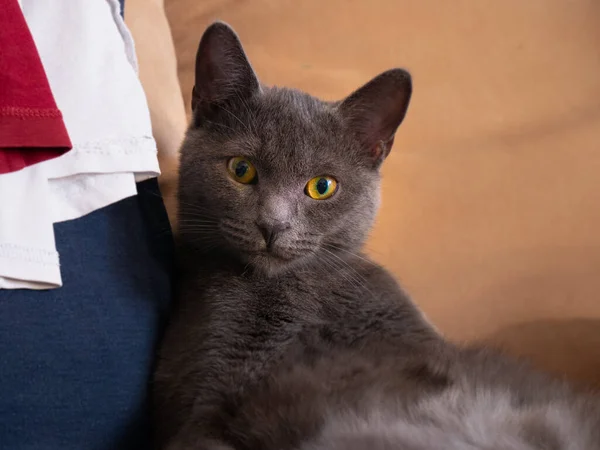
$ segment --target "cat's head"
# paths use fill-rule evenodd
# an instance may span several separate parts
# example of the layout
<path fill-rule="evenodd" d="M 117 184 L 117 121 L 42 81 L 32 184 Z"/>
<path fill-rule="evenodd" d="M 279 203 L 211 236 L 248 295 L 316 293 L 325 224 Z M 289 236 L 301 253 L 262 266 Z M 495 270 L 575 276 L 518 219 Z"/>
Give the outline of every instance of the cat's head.
<path fill-rule="evenodd" d="M 193 99 L 193 120 L 182 148 L 179 195 L 179 224 L 182 243 L 201 250 L 225 252 L 240 262 L 266 274 L 273 274 L 294 266 L 319 261 L 315 256 L 357 250 L 364 243 L 375 217 L 379 202 L 380 166 L 390 151 L 396 130 L 404 118 L 411 94 L 411 77 L 405 70 L 395 69 L 382 73 L 343 100 L 335 103 L 324 102 L 296 90 L 261 85 L 250 64 L 234 31 L 223 23 L 215 23 L 208 28 L 203 36 L 197 53 Z"/>

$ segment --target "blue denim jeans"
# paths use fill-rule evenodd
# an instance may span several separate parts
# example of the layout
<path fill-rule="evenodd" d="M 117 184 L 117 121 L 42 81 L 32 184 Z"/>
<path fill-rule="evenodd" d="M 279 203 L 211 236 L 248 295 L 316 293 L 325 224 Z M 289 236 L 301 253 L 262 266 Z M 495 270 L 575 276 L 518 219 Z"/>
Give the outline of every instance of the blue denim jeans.
<path fill-rule="evenodd" d="M 78 219 L 55 224 L 56 245 L 60 254 L 63 288 L 44 291 L 18 290 L 0 290 L 0 450 L 126 450 L 150 448 L 151 439 L 148 402 L 148 384 L 153 364 L 153 356 L 168 313 L 171 291 L 173 244 L 168 221 L 156 179 L 138 183 L 138 194 Z"/>

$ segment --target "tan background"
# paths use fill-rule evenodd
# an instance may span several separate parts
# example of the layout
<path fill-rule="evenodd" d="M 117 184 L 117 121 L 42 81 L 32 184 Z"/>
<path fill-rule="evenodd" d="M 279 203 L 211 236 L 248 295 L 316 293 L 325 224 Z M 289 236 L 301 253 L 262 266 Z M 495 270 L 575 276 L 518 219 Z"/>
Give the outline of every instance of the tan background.
<path fill-rule="evenodd" d="M 294 86 L 330 100 L 342 97 L 379 72 L 398 65 L 409 69 L 413 74 L 415 91 L 411 108 L 384 169 L 384 204 L 368 250 L 374 258 L 392 270 L 435 324 L 453 340 L 491 339 L 516 353 L 532 356 L 539 364 L 572 377 L 600 383 L 600 1 L 588 0 L 383 0 L 375 1 L 343 0 L 165 0 L 179 60 L 179 73 L 187 105 L 192 85 L 194 56 L 203 29 L 214 19 L 226 20 L 237 30 L 260 77 L 265 83 Z"/>

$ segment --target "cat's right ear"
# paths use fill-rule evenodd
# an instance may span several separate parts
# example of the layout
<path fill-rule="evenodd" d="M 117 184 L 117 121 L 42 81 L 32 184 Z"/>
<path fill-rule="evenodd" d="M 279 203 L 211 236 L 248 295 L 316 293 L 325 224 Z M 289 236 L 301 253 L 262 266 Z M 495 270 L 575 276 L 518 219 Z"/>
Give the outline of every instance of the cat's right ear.
<path fill-rule="evenodd" d="M 260 90 L 260 84 L 248 60 L 238 37 L 231 27 L 222 22 L 215 22 L 207 28 L 202 37 L 196 56 L 195 81 L 192 98 L 192 110 L 196 113 L 212 106 L 227 103 L 231 101 L 244 100 Z"/>
<path fill-rule="evenodd" d="M 368 161 L 374 168 L 378 168 L 390 152 L 396 131 L 404 118 L 409 104 L 412 92 L 412 83 L 410 74 L 402 69 L 391 69 L 377 76 L 353 93 L 339 104 L 339 110 L 351 129 L 356 135 L 363 149 L 363 153 Z"/>

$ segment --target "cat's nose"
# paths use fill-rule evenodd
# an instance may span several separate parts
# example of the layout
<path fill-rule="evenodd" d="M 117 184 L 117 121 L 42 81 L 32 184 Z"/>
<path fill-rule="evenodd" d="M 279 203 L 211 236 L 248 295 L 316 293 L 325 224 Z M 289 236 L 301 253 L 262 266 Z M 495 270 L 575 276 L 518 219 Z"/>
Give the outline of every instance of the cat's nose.
<path fill-rule="evenodd" d="M 268 248 L 270 249 L 275 241 L 278 235 L 291 227 L 290 223 L 286 221 L 272 220 L 262 220 L 257 222 L 257 226 L 263 237 Z"/>

